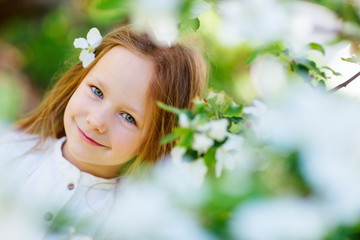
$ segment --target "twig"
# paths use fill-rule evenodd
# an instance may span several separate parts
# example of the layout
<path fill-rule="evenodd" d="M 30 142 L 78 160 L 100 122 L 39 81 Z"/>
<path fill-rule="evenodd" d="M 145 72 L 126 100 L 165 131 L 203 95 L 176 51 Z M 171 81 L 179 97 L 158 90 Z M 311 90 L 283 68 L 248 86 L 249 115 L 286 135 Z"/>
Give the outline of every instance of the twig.
<path fill-rule="evenodd" d="M 342 88 L 347 86 L 348 84 L 354 80 L 359 76 L 360 76 L 360 72 L 357 73 L 349 79 L 346 81 L 342 83 L 330 90 L 328 92 L 331 94 L 337 91 Z"/>

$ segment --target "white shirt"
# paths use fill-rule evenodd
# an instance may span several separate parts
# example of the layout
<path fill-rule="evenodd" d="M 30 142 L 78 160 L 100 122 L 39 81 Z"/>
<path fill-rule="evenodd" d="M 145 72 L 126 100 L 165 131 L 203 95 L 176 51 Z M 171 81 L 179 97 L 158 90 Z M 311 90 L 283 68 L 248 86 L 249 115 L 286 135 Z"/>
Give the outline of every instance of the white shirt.
<path fill-rule="evenodd" d="M 103 239 L 101 224 L 108 214 L 114 201 L 117 179 L 103 179 L 81 171 L 63 157 L 61 148 L 67 138 L 55 139 L 48 139 L 44 145 L 45 149 L 39 150 L 33 149 L 39 139 L 37 135 L 28 135 L 18 132 L 13 132 L 0 137 L 0 231 L 3 237 L 3 230 L 14 231 L 16 237 L 10 236 L 5 239 L 70 239 L 70 235 L 85 235 L 97 239 Z M 15 222 L 16 229 L 11 230 L 11 223 L 1 216 L 7 216 L 8 206 L 1 201 L 9 198 L 14 209 L 21 209 L 21 218 L 26 219 L 25 215 L 31 216 L 30 221 L 40 227 L 30 236 L 26 231 L 21 235 L 22 229 L 18 229 L 19 220 Z M 1 211 L 6 211 L 5 215 Z M 22 224 L 27 226 L 30 224 Z"/>

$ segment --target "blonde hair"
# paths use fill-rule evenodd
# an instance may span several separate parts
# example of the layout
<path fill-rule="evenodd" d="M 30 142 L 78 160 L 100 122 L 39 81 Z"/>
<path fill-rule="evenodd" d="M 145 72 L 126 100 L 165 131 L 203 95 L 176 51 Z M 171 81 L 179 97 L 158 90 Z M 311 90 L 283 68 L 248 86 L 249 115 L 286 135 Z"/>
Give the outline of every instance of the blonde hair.
<path fill-rule="evenodd" d="M 166 48 L 158 46 L 146 33 L 142 32 L 136 31 L 129 26 L 124 26 L 116 29 L 104 37 L 100 45 L 95 52 L 96 58 L 87 68 L 83 68 L 81 63 L 76 64 L 62 76 L 45 98 L 41 105 L 29 116 L 18 121 L 16 126 L 27 133 L 40 135 L 40 143 L 43 143 L 47 137 L 60 138 L 65 136 L 63 117 L 65 109 L 71 97 L 81 82 L 97 62 L 112 48 L 116 46 L 121 46 L 126 48 L 135 54 L 153 61 L 154 69 L 153 73 L 147 94 L 147 117 L 151 119 L 149 129 L 146 135 L 145 142 L 141 144 L 141 148 L 134 163 L 138 164 L 142 161 L 153 162 L 167 153 L 173 148 L 173 143 L 169 143 L 162 145 L 160 143 L 161 138 L 170 133 L 176 124 L 176 116 L 158 107 L 156 103 L 159 101 L 174 107 L 191 109 L 193 106 L 193 98 L 200 95 L 206 83 L 206 65 L 200 53 L 190 47 L 178 43 Z"/>

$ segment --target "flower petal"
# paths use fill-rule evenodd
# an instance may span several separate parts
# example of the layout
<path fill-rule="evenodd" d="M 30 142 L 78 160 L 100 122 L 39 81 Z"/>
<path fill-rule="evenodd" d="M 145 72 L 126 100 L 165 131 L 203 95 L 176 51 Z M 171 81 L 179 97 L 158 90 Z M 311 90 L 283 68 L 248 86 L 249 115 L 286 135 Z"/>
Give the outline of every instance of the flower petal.
<path fill-rule="evenodd" d="M 75 42 L 73 43 L 75 48 L 79 48 L 84 49 L 88 48 L 88 43 L 86 39 L 82 38 L 77 38 L 73 41 Z"/>
<path fill-rule="evenodd" d="M 184 147 L 178 146 L 173 148 L 170 154 L 171 154 L 172 161 L 176 164 L 182 162 L 182 159 L 185 153 L 186 153 L 186 148 Z"/>
<path fill-rule="evenodd" d="M 230 151 L 239 150 L 241 147 L 244 141 L 244 138 L 242 136 L 234 134 L 228 133 L 227 135 L 228 139 L 226 141 L 221 147 L 226 151 Z"/>
<path fill-rule="evenodd" d="M 199 158 L 189 164 L 189 171 L 193 185 L 196 187 L 200 187 L 201 186 L 203 182 L 208 169 L 205 163 L 203 158 Z"/>
<path fill-rule="evenodd" d="M 179 116 L 179 123 L 180 127 L 185 128 L 189 128 L 190 126 L 190 121 L 187 115 L 183 113 L 182 112 Z"/>
<path fill-rule="evenodd" d="M 229 124 L 229 121 L 225 118 L 218 120 L 209 122 L 211 127 L 210 126 L 209 136 L 214 139 L 218 141 L 222 141 L 225 139 L 227 132 L 227 128 Z"/>
<path fill-rule="evenodd" d="M 209 11 L 211 9 L 211 5 L 208 3 L 202 0 L 195 0 L 192 5 L 191 10 L 190 9 L 191 17 L 189 18 L 193 19 L 197 18 L 200 14 Z"/>
<path fill-rule="evenodd" d="M 178 22 L 176 18 L 172 16 L 161 16 L 152 19 L 149 21 L 149 25 L 158 44 L 164 47 L 169 47 L 173 44 L 176 43 L 178 35 Z"/>
<path fill-rule="evenodd" d="M 98 29 L 97 28 L 94 28 L 90 29 L 90 30 L 87 35 L 87 40 L 89 44 L 90 44 L 92 48 L 95 48 L 99 46 L 102 40 L 102 37 Z"/>
<path fill-rule="evenodd" d="M 193 136 L 194 136 L 194 139 L 192 145 L 192 149 L 198 151 L 198 153 L 203 153 L 207 152 L 210 147 L 213 146 L 214 142 L 211 138 L 208 137 L 204 134 L 195 133 Z"/>
<path fill-rule="evenodd" d="M 90 53 L 86 50 L 82 50 L 79 58 L 82 62 L 83 67 L 85 68 L 92 63 L 95 58 L 95 54 L 91 52 Z"/>
<path fill-rule="evenodd" d="M 215 159 L 216 157 L 215 173 L 217 178 L 219 178 L 221 176 L 221 172 L 222 172 L 224 158 L 228 157 L 228 153 L 223 149 L 220 147 L 216 150 Z"/>

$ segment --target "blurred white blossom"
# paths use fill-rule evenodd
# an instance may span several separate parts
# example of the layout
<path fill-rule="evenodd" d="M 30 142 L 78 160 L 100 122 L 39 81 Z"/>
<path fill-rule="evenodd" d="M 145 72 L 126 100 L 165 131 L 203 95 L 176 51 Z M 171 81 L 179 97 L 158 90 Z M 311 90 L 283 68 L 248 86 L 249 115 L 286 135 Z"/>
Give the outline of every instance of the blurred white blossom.
<path fill-rule="evenodd" d="M 73 228 L 70 228 L 69 233 L 70 233 L 70 237 L 69 240 L 93 240 L 93 238 L 85 235 L 79 235 L 75 234 L 75 228 L 71 227 Z"/>
<path fill-rule="evenodd" d="M 211 138 L 218 141 L 222 141 L 225 139 L 227 132 L 228 134 L 227 128 L 229 124 L 229 121 L 225 118 L 223 118 L 218 120 L 214 120 L 204 123 L 205 124 L 200 124 L 196 126 L 196 129 L 201 132 L 208 135 Z"/>
<path fill-rule="evenodd" d="M 191 11 L 191 19 L 197 18 L 200 14 L 209 11 L 211 9 L 211 5 L 208 3 L 202 0 L 195 0 L 192 2 Z"/>
<path fill-rule="evenodd" d="M 251 80 L 255 89 L 260 97 L 270 100 L 278 98 L 284 91 L 287 83 L 287 76 L 285 72 L 285 67 L 277 58 L 267 56 L 262 58 L 257 59 L 254 63 L 251 64 L 250 70 Z"/>
<path fill-rule="evenodd" d="M 189 128 L 190 126 L 190 120 L 186 114 L 183 113 L 179 115 L 179 123 L 180 127 L 185 128 Z"/>
<path fill-rule="evenodd" d="M 259 100 L 255 100 L 257 99 L 253 100 L 253 106 L 246 107 L 243 109 L 243 113 L 250 115 L 251 115 L 257 118 L 261 118 L 267 114 L 268 110 L 265 104 Z"/>
<path fill-rule="evenodd" d="M 112 214 L 105 225 L 111 236 L 119 239 L 136 240 L 141 239 L 166 240 L 170 239 L 175 240 L 184 240 L 182 239 L 192 240 L 213 239 L 199 225 L 197 220 L 193 214 L 182 209 L 174 204 L 169 197 L 166 192 L 159 188 L 151 182 L 133 182 L 129 181 L 119 190 Z"/>
<path fill-rule="evenodd" d="M 248 41 L 255 44 L 275 41 L 282 37 L 286 32 L 288 16 L 287 12 L 284 8 L 284 4 L 280 4 L 277 0 L 245 0 L 241 1 L 237 0 L 225 0 L 218 3 L 218 12 L 223 21 L 218 33 L 219 40 L 226 45 L 234 45 L 239 44 L 245 41 Z"/>
<path fill-rule="evenodd" d="M 204 181 L 205 176 L 208 170 L 206 166 L 203 158 L 199 158 L 194 161 L 188 162 L 182 162 L 182 167 L 181 165 L 180 170 L 184 176 L 184 179 L 186 179 L 186 181 L 190 182 L 190 184 L 196 187 L 197 187 L 201 186 Z"/>
<path fill-rule="evenodd" d="M 360 167 L 360 149 L 358 145 L 360 141 L 360 129 L 357 125 L 360 121 L 360 104 L 352 99 L 348 99 L 342 96 L 332 95 L 317 90 L 302 86 L 295 86 L 287 90 L 283 99 L 276 104 L 268 105 L 269 110 L 263 114 L 254 114 L 259 118 L 255 122 L 258 131 L 266 135 L 269 142 L 283 151 L 298 151 L 301 157 L 299 164 L 301 173 L 314 191 L 314 194 L 322 200 L 323 204 L 327 209 L 328 218 L 335 224 L 353 224 L 360 220 L 360 190 L 356 183 L 360 181 L 360 176 L 357 171 Z"/>
<path fill-rule="evenodd" d="M 192 145 L 192 149 L 198 151 L 200 154 L 203 153 L 207 152 L 208 149 L 213 146 L 214 142 L 214 140 L 210 138 L 205 134 L 201 133 L 194 133 L 193 137 L 194 137 Z"/>
<path fill-rule="evenodd" d="M 171 152 L 171 156 L 172 162 L 173 160 L 175 164 L 176 164 L 182 161 L 185 153 L 186 153 L 186 149 L 185 147 L 177 146 L 173 148 Z"/>
<path fill-rule="evenodd" d="M 222 118 L 222 119 L 210 121 L 210 122 L 207 123 L 210 125 L 209 136 L 215 140 L 219 141 L 223 141 L 225 138 L 228 131 L 227 130 L 228 124 L 229 126 L 229 122 L 226 118 Z"/>
<path fill-rule="evenodd" d="M 195 160 L 199 162 L 192 163 L 184 156 L 184 158 L 179 161 L 172 159 L 165 158 L 165 159 L 162 163 L 157 165 L 152 173 L 152 180 L 154 184 L 166 191 L 173 200 L 181 203 L 181 205 L 191 208 L 196 208 L 201 206 L 209 197 L 209 187 L 205 180 L 205 176 L 207 169 L 203 160 L 203 159 Z"/>
<path fill-rule="evenodd" d="M 229 170 L 233 170 L 235 167 L 236 161 L 238 161 L 243 157 L 241 149 L 242 149 L 243 137 L 233 134 L 228 134 L 228 137 L 225 143 L 220 146 L 216 151 L 215 155 L 216 161 L 215 169 L 216 177 L 220 177 L 223 167 L 227 168 Z"/>
<path fill-rule="evenodd" d="M 179 9 L 181 2 L 178 0 L 136 0 L 132 2 L 131 19 L 132 23 L 140 29 L 148 31 L 151 35 L 156 40 L 159 45 L 165 46 L 169 46 L 177 41 L 178 33 L 177 26 L 180 13 Z"/>
<path fill-rule="evenodd" d="M 295 54 L 302 55 L 308 43 L 315 42 L 322 44 L 326 43 L 334 38 L 336 33 L 341 27 L 341 23 L 333 12 L 320 5 L 301 1 L 289 1 L 287 2 L 275 0 L 268 0 L 264 1 L 260 0 L 225 0 L 218 3 L 218 9 L 217 9 L 222 20 L 218 33 L 218 38 L 220 42 L 226 45 L 237 45 L 246 42 L 256 45 L 261 44 L 267 44 L 276 41 L 283 40 L 289 44 Z"/>
<path fill-rule="evenodd" d="M 176 42 L 179 35 L 178 29 L 178 25 L 180 21 L 181 10 L 182 6 L 182 1 L 178 0 L 136 0 L 132 2 L 131 9 L 131 19 L 132 23 L 139 28 L 146 30 L 150 30 L 149 33 L 151 33 L 155 41 L 160 45 L 166 47 L 170 46 Z M 192 18 L 196 18 L 200 14 L 204 12 L 209 10 L 211 6 L 207 3 L 201 0 L 196 0 L 191 6 L 190 13 Z"/>
<path fill-rule="evenodd" d="M 280 199 L 264 200 L 255 200 L 241 205 L 235 212 L 230 226 L 235 240 L 236 239 L 267 240 L 277 240 L 281 239 L 292 240 L 304 240 L 323 239 L 326 230 L 326 219 L 322 214 L 321 210 L 316 203 L 310 200 L 303 200 L 295 198 L 278 198 Z"/>
<path fill-rule="evenodd" d="M 207 168 L 203 159 L 201 158 L 197 159 L 193 161 L 190 161 L 185 154 L 186 152 L 186 148 L 184 147 L 177 146 L 172 149 L 171 154 L 171 158 L 172 162 L 177 169 L 178 173 L 179 171 L 181 175 L 181 181 L 186 181 L 190 185 L 197 187 L 201 186 L 204 180 L 207 170 Z"/>
<path fill-rule="evenodd" d="M 290 47 L 293 53 L 297 56 L 303 56 L 307 49 L 307 43 L 313 42 L 324 45 L 335 39 L 337 33 L 342 27 L 342 23 L 332 11 L 320 5 L 303 1 L 293 1 L 287 5 L 287 10 L 291 16 L 288 20 L 288 28 L 287 33 L 284 39 Z"/>

